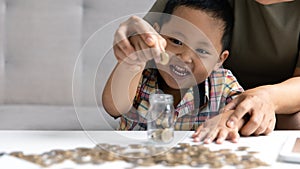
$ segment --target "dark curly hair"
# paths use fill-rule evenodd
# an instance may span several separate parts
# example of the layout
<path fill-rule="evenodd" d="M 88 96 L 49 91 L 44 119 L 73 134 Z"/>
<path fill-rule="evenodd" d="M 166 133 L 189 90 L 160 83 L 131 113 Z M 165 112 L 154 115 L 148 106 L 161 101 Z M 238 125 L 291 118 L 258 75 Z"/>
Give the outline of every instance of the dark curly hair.
<path fill-rule="evenodd" d="M 164 13 L 168 14 L 172 14 L 175 9 L 180 6 L 184 6 L 195 9 L 198 9 L 202 11 L 206 12 L 212 17 L 218 19 L 220 19 L 224 24 L 222 25 L 223 29 L 223 35 L 221 40 L 222 46 L 222 50 L 230 50 L 232 33 L 233 29 L 234 20 L 233 11 L 228 1 L 229 0 L 168 0 L 168 1 L 163 12 Z M 160 23 L 164 23 L 168 21 L 169 17 L 165 15 L 164 14 L 160 21 Z"/>

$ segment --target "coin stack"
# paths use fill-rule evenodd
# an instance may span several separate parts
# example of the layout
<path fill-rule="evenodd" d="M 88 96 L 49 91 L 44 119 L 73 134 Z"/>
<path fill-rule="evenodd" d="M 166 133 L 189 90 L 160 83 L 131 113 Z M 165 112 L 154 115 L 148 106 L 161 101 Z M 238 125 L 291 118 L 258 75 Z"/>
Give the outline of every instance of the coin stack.
<path fill-rule="evenodd" d="M 158 143 L 168 143 L 172 141 L 174 137 L 174 133 L 173 122 L 172 117 L 168 116 L 170 114 L 160 113 L 160 116 L 155 120 L 151 122 L 152 129 L 150 130 L 148 130 L 148 136 L 150 136 L 149 140 Z M 150 128 L 150 123 L 149 126 Z"/>
<path fill-rule="evenodd" d="M 156 119 L 156 120 L 151 122 L 152 124 L 151 123 L 152 128 L 154 128 L 156 129 L 148 130 L 150 138 L 149 139 L 154 142 L 159 143 L 168 143 L 172 141 L 174 137 L 174 131 L 172 121 L 166 114 L 161 113 L 161 116 Z M 153 127 L 154 126 L 156 127 Z"/>
<path fill-rule="evenodd" d="M 32 154 L 26 155 L 22 152 L 12 152 L 10 155 L 29 161 L 44 167 L 48 167 L 55 164 L 61 163 L 66 160 L 70 160 L 78 164 L 88 164 L 100 165 L 105 162 L 120 160 L 130 163 L 134 166 L 150 166 L 159 164 L 167 166 L 172 166 L 187 165 L 193 167 L 202 167 L 207 166 L 211 168 L 221 168 L 226 165 L 233 166 L 237 168 L 254 168 L 262 166 L 268 166 L 268 164 L 260 160 L 253 155 L 258 152 L 248 151 L 248 147 L 240 147 L 236 150 L 226 149 L 222 149 L 214 152 L 204 145 L 200 144 L 179 143 L 177 146 L 170 148 L 148 145 L 132 144 L 125 147 L 117 145 L 103 144 L 99 144 L 92 148 L 79 147 L 71 150 L 53 150 L 40 154 Z"/>

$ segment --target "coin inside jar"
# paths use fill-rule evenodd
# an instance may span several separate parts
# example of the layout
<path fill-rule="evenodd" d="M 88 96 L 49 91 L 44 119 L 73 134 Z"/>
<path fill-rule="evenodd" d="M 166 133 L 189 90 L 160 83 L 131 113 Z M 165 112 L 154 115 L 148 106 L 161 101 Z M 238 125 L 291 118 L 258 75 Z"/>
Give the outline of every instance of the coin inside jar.
<path fill-rule="evenodd" d="M 160 57 L 161 61 L 159 62 L 163 65 L 164 65 L 168 64 L 169 60 L 169 55 L 165 52 L 161 52 Z"/>
<path fill-rule="evenodd" d="M 161 140 L 166 143 L 171 141 L 172 140 L 174 136 L 173 133 L 174 131 L 171 129 L 167 128 L 163 130 L 161 134 Z"/>

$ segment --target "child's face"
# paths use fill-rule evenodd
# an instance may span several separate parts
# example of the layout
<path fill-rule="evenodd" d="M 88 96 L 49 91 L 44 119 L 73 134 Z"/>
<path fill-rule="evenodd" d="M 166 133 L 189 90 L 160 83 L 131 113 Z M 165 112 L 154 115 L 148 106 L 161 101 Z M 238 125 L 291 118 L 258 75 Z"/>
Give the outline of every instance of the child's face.
<path fill-rule="evenodd" d="M 170 60 L 167 65 L 157 64 L 160 73 L 166 82 L 170 87 L 175 89 L 184 88 L 188 88 L 202 82 L 209 76 L 213 69 L 218 68 L 228 56 L 228 50 L 221 53 L 222 49 L 221 39 L 223 34 L 223 22 L 208 15 L 206 13 L 199 10 L 183 6 L 180 6 L 175 9 L 170 20 L 161 26 L 160 33 L 167 41 L 166 52 L 170 55 Z"/>

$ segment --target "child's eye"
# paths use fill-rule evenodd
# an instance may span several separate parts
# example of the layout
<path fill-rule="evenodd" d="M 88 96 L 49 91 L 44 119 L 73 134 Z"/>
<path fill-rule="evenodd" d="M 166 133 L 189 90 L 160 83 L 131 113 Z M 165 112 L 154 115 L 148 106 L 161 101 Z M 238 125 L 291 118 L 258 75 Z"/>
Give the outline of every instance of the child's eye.
<path fill-rule="evenodd" d="M 183 45 L 183 43 L 179 40 L 173 38 L 169 38 L 169 39 L 173 44 L 178 45 Z"/>
<path fill-rule="evenodd" d="M 205 54 L 206 55 L 210 53 L 202 49 L 196 49 L 196 52 L 200 54 L 201 55 Z"/>

